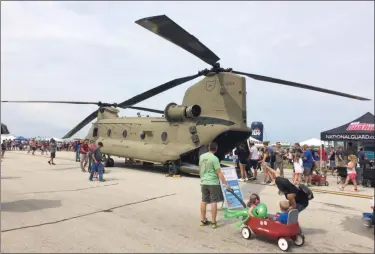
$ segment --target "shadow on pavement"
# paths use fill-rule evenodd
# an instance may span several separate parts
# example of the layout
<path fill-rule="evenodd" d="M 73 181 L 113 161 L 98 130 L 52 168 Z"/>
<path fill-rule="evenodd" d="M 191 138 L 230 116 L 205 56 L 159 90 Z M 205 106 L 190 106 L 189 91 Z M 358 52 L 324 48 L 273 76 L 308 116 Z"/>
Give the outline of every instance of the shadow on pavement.
<path fill-rule="evenodd" d="M 374 239 L 374 228 L 369 228 L 365 226 L 361 216 L 360 215 L 358 216 L 345 217 L 347 218 L 340 224 L 343 226 L 344 230 L 350 231 L 351 233 L 356 234 L 372 239 Z"/>
<path fill-rule="evenodd" d="M 41 210 L 60 207 L 62 204 L 61 205 L 61 200 L 50 200 L 34 199 L 30 199 L 28 200 L 21 200 L 1 203 L 1 211 L 4 212 L 27 212 Z"/>

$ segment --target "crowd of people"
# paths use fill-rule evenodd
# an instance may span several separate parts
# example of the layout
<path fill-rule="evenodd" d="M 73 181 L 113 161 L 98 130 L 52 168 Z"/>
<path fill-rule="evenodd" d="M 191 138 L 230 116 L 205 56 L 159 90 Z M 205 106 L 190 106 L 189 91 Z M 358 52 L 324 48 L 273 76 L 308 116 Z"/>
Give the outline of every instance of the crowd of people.
<path fill-rule="evenodd" d="M 33 138 L 27 140 L 15 140 L 5 139 L 1 144 L 1 157 L 4 158 L 5 152 L 13 150 L 27 151 L 27 154 L 35 155 L 36 152 L 40 152 L 41 155 L 49 155 L 48 165 L 56 165 L 55 160 L 57 151 L 71 151 L 75 153 L 76 162 L 80 162 L 80 167 L 83 172 L 90 172 L 89 180 L 92 181 L 95 179 L 103 182 L 104 167 L 102 162 L 103 156 L 100 150 L 103 145 L 100 141 L 97 146 L 94 141 L 93 141 L 85 140 L 70 141 L 60 142 L 56 142 L 53 138 L 49 140 L 37 140 Z"/>
<path fill-rule="evenodd" d="M 342 146 L 336 148 L 332 147 L 326 150 L 323 144 L 317 149 L 306 144 L 301 147 L 299 143 L 295 143 L 293 148 L 283 148 L 280 142 L 277 142 L 276 145 L 271 147 L 268 142 L 264 142 L 262 147 L 257 147 L 252 141 L 248 145 L 242 144 L 232 150 L 232 157 L 234 165 L 240 169 L 240 176 L 239 181 L 242 182 L 250 180 L 257 180 L 258 171 L 263 171 L 263 184 L 275 185 L 274 178 L 270 172 L 271 169 L 280 171 L 280 176 L 284 178 L 284 166 L 290 166 L 293 170 L 292 181 L 295 185 L 304 183 L 310 187 L 313 172 L 327 176 L 328 170 L 332 173 L 338 173 L 336 168 L 345 168 L 347 171 L 347 177 L 345 187 L 349 181 L 352 181 L 357 191 L 356 174 L 356 169 L 357 164 L 364 165 L 368 160 L 362 147 L 358 153 L 349 141 L 346 151 Z"/>

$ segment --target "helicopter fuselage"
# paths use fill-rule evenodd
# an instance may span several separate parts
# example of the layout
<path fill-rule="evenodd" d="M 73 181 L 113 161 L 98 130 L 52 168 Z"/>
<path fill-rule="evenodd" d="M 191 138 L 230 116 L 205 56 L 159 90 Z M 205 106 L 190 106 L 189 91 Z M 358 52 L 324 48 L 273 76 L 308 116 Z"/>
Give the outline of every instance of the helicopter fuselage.
<path fill-rule="evenodd" d="M 97 142 L 101 141 L 104 145 L 102 149 L 103 154 L 134 159 L 149 162 L 155 162 L 165 164 L 179 162 L 197 165 L 199 161 L 199 155 L 207 151 L 207 145 L 214 141 L 218 143 L 218 150 L 216 155 L 221 159 L 239 143 L 243 142 L 252 134 L 246 123 L 246 89 L 245 78 L 231 73 L 220 73 L 207 76 L 186 91 L 182 105 L 177 105 L 173 103 L 168 104 L 164 112 L 165 117 L 118 117 L 118 109 L 105 107 L 98 111 L 98 122 L 94 122 L 86 138 Z"/>

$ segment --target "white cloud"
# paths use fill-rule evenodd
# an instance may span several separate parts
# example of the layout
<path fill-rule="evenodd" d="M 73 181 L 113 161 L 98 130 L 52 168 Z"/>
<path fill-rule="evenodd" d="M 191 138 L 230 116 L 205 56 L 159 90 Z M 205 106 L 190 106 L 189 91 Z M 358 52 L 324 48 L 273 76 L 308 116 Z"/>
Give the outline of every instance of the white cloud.
<path fill-rule="evenodd" d="M 148 16 L 166 14 L 199 39 L 220 56 L 222 67 L 232 67 L 237 70 L 275 77 L 374 98 L 374 2 L 83 2 L 55 2 L 1 2 L 1 99 L 58 100 L 73 100 L 119 102 L 171 79 L 192 74 L 207 67 L 204 63 L 190 54 L 134 24 L 135 20 Z M 264 121 L 268 139 L 301 140 L 318 136 L 320 131 L 340 125 L 368 111 L 373 112 L 374 102 L 361 102 L 248 79 L 248 119 Z M 43 135 L 47 132 L 54 136 L 62 135 L 94 110 L 97 106 L 1 104 L 1 118 L 16 135 Z M 184 92 L 193 81 L 143 102 L 139 105 L 161 109 L 170 101 L 181 102 Z M 135 115 L 135 111 L 126 110 L 121 113 Z M 87 128 L 77 135 L 84 135 Z"/>

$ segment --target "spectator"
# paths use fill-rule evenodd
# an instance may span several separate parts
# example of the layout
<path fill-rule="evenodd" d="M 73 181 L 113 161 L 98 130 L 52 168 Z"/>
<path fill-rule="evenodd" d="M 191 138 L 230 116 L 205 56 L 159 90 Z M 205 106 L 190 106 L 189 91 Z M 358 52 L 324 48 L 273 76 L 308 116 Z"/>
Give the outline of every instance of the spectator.
<path fill-rule="evenodd" d="M 259 153 L 257 148 L 256 147 L 254 142 L 250 142 L 250 170 L 253 170 L 253 180 L 256 180 L 257 178 L 257 171 L 259 159 Z"/>
<path fill-rule="evenodd" d="M 88 140 L 86 139 L 80 146 L 80 164 L 82 172 L 86 172 L 85 167 L 87 166 L 88 160 L 88 155 L 89 149 Z"/>
<path fill-rule="evenodd" d="M 51 164 L 53 165 L 57 165 L 54 162 L 54 160 L 56 156 L 56 143 L 54 139 L 51 139 L 50 142 L 50 160 L 48 162 L 51 166 Z"/>
<path fill-rule="evenodd" d="M 333 173 L 335 166 L 335 154 L 336 154 L 333 146 L 332 148 L 331 146 L 330 151 L 328 156 L 329 160 L 329 164 L 330 162 L 329 166 L 330 170 L 332 170 Z"/>
<path fill-rule="evenodd" d="M 102 142 L 98 142 L 98 145 L 96 149 L 92 154 L 92 157 L 93 163 L 91 168 L 89 180 L 92 181 L 93 181 L 93 177 L 95 172 L 98 172 L 98 177 L 100 182 L 104 182 L 105 181 L 103 178 L 103 172 L 102 157 L 101 148 L 103 147 L 103 143 Z"/>
<path fill-rule="evenodd" d="M 347 144 L 347 148 L 345 153 L 345 157 L 346 161 L 349 161 L 348 157 L 350 156 L 348 155 L 355 155 L 357 154 L 357 150 L 356 149 L 353 145 L 352 142 L 348 142 Z"/>
<path fill-rule="evenodd" d="M 246 165 L 248 164 L 249 156 L 249 151 L 246 149 L 244 144 L 241 144 L 239 147 L 238 156 L 240 169 L 241 179 L 240 177 L 239 181 L 248 181 L 247 175 L 246 172 Z"/>
<path fill-rule="evenodd" d="M 370 163 L 369 162 L 368 158 L 367 157 L 363 147 L 361 147 L 359 152 L 358 155 L 358 162 L 360 166 L 360 167 L 365 168 L 366 164 Z"/>
<path fill-rule="evenodd" d="M 220 162 L 218 158 L 214 155 L 217 151 L 218 147 L 216 143 L 212 142 L 209 146 L 209 151 L 201 155 L 199 159 L 200 175 L 201 183 L 202 201 L 200 206 L 201 214 L 201 226 L 211 225 L 212 229 L 217 227 L 216 216 L 217 218 L 217 202 L 221 201 L 222 197 L 222 192 L 219 179 L 225 185 L 227 190 L 231 190 L 225 179 L 220 167 Z M 208 203 L 211 203 L 212 222 L 209 222 L 206 217 L 206 208 Z"/>
<path fill-rule="evenodd" d="M 232 151 L 232 158 L 233 164 L 236 168 L 237 167 L 238 155 L 238 150 L 236 146 Z"/>
<path fill-rule="evenodd" d="M 80 149 L 80 141 L 78 141 L 80 140 L 76 141 L 75 148 L 76 158 L 76 162 L 80 162 L 80 151 L 79 153 Z"/>
<path fill-rule="evenodd" d="M 284 158 L 286 154 L 285 150 L 281 147 L 281 143 L 279 142 L 277 142 L 274 150 L 275 158 L 275 169 L 279 169 L 281 178 L 282 177 L 284 177 L 283 165 L 284 159 Z"/>
<path fill-rule="evenodd" d="M 335 166 L 338 167 L 345 167 L 344 153 L 343 148 L 342 146 L 339 146 L 336 152 L 335 159 Z"/>
<path fill-rule="evenodd" d="M 96 149 L 97 148 L 93 140 L 91 140 L 89 146 L 88 161 L 89 165 L 88 167 L 88 171 L 90 172 L 92 164 L 92 154 Z"/>
<path fill-rule="evenodd" d="M 6 140 L 3 140 L 2 144 L 1 142 L 1 158 L 4 158 L 5 152 L 7 148 L 7 145 Z"/>
<path fill-rule="evenodd" d="M 264 178 L 264 180 L 263 184 L 267 184 L 274 185 L 273 180 L 272 174 L 270 173 L 269 168 L 273 168 L 271 166 L 271 157 L 273 153 L 273 150 L 268 146 L 269 142 L 263 142 L 263 151 L 262 166 Z M 267 179 L 267 178 L 269 178 L 268 182 Z"/>
<path fill-rule="evenodd" d="M 327 175 L 327 154 L 325 150 L 324 145 L 322 144 L 318 151 L 318 155 L 320 159 L 318 165 L 317 169 L 326 177 Z"/>
<path fill-rule="evenodd" d="M 292 160 L 293 170 L 292 179 L 295 179 L 295 171 L 294 164 L 296 155 L 298 154 L 299 159 L 301 156 L 302 158 L 303 152 L 301 148 L 299 143 L 295 143 L 291 153 L 292 153 Z M 298 161 L 299 160 L 295 161 L 298 162 Z"/>
<path fill-rule="evenodd" d="M 304 175 L 305 183 L 309 186 L 311 186 L 311 176 L 313 164 L 313 155 L 311 149 L 309 149 L 307 144 L 305 144 L 304 147 L 303 159 Z"/>

